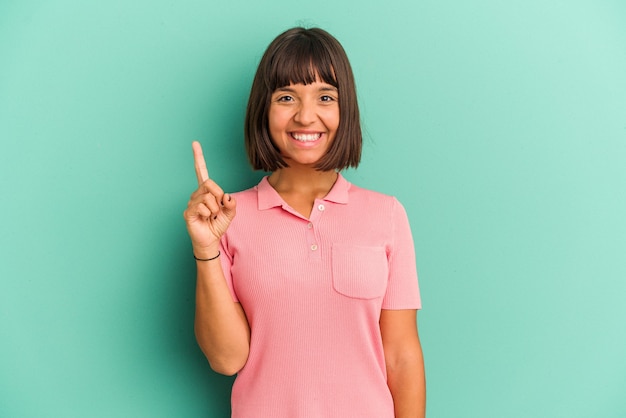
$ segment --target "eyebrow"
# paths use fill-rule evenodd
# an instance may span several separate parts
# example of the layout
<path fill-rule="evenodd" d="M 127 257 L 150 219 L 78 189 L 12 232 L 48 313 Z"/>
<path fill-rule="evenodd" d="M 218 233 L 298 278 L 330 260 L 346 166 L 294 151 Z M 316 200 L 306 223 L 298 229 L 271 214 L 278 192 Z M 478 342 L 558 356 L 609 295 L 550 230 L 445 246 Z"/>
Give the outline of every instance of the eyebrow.
<path fill-rule="evenodd" d="M 323 86 L 318 89 L 318 91 L 322 91 L 323 92 L 327 91 L 332 92 L 338 92 L 338 89 L 330 85 L 326 85 L 328 86 Z M 280 87 L 275 90 L 277 92 L 295 92 L 295 90 L 289 86 L 283 86 L 285 87 Z"/>

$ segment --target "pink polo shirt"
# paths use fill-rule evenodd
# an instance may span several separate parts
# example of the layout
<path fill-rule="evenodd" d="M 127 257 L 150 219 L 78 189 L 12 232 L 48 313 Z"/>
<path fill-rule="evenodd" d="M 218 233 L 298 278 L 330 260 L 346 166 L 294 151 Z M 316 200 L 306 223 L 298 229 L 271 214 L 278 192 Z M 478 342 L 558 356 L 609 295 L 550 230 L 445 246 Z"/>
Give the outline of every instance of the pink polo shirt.
<path fill-rule="evenodd" d="M 421 307 L 411 232 L 405 211 L 395 198 L 354 186 L 340 175 L 326 198 L 316 200 L 310 218 L 306 219 L 286 204 L 265 178 L 255 187 L 235 194 L 237 201 L 237 215 L 222 240 L 222 265 L 234 299 L 242 304 L 251 328 L 250 354 L 246 364 L 237 376 L 232 389 L 232 417 L 239 418 L 357 418 L 390 418 L 394 416 L 393 401 L 386 382 L 386 371 L 379 322 L 381 309 L 417 309 Z"/>

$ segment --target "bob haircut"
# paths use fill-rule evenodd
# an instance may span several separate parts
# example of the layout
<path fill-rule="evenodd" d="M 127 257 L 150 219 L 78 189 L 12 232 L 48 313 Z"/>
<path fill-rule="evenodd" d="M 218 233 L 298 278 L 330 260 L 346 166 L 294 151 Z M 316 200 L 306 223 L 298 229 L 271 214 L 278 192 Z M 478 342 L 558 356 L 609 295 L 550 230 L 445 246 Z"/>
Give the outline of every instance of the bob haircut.
<path fill-rule="evenodd" d="M 284 32 L 274 39 L 263 55 L 254 78 L 248 102 L 244 126 L 246 151 L 252 168 L 269 172 L 288 166 L 273 143 L 269 131 L 269 111 L 272 95 L 276 89 L 293 84 L 308 84 L 319 81 L 329 84 L 338 89 L 338 98 L 340 117 L 336 135 L 325 155 L 316 163 L 315 168 L 320 171 L 339 170 L 349 167 L 357 167 L 360 161 L 362 145 L 362 136 L 354 77 L 348 58 L 341 44 L 330 33 L 318 28 L 309 29 L 296 27 Z"/>

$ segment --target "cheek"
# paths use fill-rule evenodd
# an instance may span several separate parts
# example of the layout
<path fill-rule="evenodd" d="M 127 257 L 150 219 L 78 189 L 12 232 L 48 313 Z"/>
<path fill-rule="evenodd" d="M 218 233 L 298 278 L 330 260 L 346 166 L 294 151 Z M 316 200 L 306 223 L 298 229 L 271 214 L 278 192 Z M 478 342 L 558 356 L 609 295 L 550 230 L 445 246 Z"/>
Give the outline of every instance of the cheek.
<path fill-rule="evenodd" d="M 330 124 L 335 124 L 333 125 L 338 126 L 340 118 L 340 111 L 339 106 L 335 106 L 330 108 L 325 112 L 325 117 L 326 117 Z"/>
<path fill-rule="evenodd" d="M 268 130 L 270 137 L 272 143 L 277 146 L 282 142 L 283 133 L 285 130 L 286 124 L 279 112 L 270 112 L 268 118 Z"/>
<path fill-rule="evenodd" d="M 285 116 L 285 112 L 281 112 L 274 110 L 270 109 L 268 116 L 268 125 L 270 131 L 277 130 L 282 130 L 285 126 L 288 119 Z"/>
<path fill-rule="evenodd" d="M 328 128 L 335 131 L 339 128 L 340 118 L 339 112 L 338 110 L 334 112 L 329 112 L 326 116 L 326 123 Z"/>

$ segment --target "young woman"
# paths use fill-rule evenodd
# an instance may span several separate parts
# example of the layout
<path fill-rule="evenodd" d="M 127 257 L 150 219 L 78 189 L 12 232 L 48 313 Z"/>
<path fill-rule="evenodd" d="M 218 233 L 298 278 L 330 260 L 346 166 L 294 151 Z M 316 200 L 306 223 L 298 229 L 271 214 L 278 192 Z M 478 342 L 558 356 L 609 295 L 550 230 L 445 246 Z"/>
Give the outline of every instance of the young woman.
<path fill-rule="evenodd" d="M 245 120 L 245 143 L 252 167 L 270 172 L 257 186 L 239 193 L 227 194 L 209 177 L 199 142 L 192 143 L 199 187 L 192 195 L 184 214 L 197 262 L 197 282 L 195 330 L 198 342 L 214 371 L 237 376 L 232 391 L 232 416 L 245 418 L 352 417 L 364 418 L 423 417 L 425 412 L 425 385 L 422 352 L 417 332 L 416 311 L 421 307 L 411 233 L 405 211 L 395 198 L 351 185 L 338 171 L 359 165 L 362 140 L 353 74 L 347 56 L 338 41 L 322 29 L 293 28 L 279 35 L 267 48 L 253 81 Z"/>

